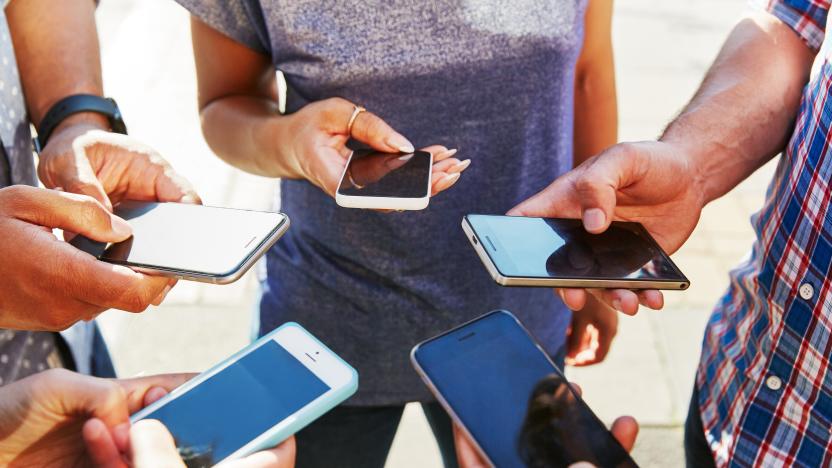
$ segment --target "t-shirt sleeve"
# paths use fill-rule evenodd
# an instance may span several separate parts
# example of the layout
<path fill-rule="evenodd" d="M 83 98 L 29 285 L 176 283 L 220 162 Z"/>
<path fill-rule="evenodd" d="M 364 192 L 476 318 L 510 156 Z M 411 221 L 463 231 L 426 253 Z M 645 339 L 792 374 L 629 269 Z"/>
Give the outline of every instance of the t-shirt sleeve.
<path fill-rule="evenodd" d="M 196 17 L 219 32 L 255 51 L 269 55 L 271 50 L 268 32 L 259 2 L 255 0 L 175 0 Z"/>
<path fill-rule="evenodd" d="M 765 11 L 775 16 L 790 27 L 814 50 L 819 50 L 824 40 L 827 18 L 832 0 L 751 0 L 752 8 L 758 11 Z"/>

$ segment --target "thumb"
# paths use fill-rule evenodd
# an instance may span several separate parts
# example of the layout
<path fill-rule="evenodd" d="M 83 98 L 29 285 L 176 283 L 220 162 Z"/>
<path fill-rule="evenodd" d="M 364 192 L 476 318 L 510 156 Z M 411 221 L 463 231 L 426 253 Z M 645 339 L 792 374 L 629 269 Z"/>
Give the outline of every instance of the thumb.
<path fill-rule="evenodd" d="M 87 196 L 30 187 L 17 186 L 7 195 L 11 198 L 9 206 L 13 207 L 13 216 L 23 221 L 52 229 L 56 228 L 80 234 L 100 242 L 120 242 L 132 236 L 132 229 L 126 221 L 114 215 L 99 202 Z"/>
<path fill-rule="evenodd" d="M 373 149 L 384 152 L 396 152 L 411 153 L 415 151 L 414 145 L 406 138 L 397 132 L 379 117 L 374 114 L 367 111 L 362 111 L 355 119 L 349 136 L 368 145 Z"/>
<path fill-rule="evenodd" d="M 74 158 L 74 164 L 71 168 L 67 167 L 62 169 L 57 175 L 54 174 L 49 178 L 52 184 L 50 187 L 65 191 L 71 193 L 79 194 L 88 196 L 96 200 L 100 203 L 109 211 L 113 210 L 112 204 L 102 184 L 98 179 L 85 154 L 86 150 L 81 146 L 72 148 L 76 153 L 81 152 L 81 157 Z"/>
<path fill-rule="evenodd" d="M 578 218 L 580 214 L 580 201 L 576 196 L 574 185 L 577 174 L 573 171 L 561 176 L 544 189 L 507 212 L 509 216 L 543 217 L 556 218 Z"/>
<path fill-rule="evenodd" d="M 157 399 L 150 393 L 157 393 L 159 388 L 169 393 L 192 378 L 196 374 L 188 373 L 183 373 L 179 374 L 167 374 L 127 379 L 121 379 L 116 381 L 126 393 L 127 401 L 127 406 L 130 413 L 134 413 L 150 403 L 150 400 Z"/>
<path fill-rule="evenodd" d="M 159 420 L 139 420 L 130 430 L 130 451 L 131 465 L 135 468 L 152 468 L 185 467 L 176 448 L 174 440 L 167 428 Z"/>
<path fill-rule="evenodd" d="M 635 444 L 639 429 L 638 422 L 633 418 L 628 416 L 618 417 L 613 424 L 611 430 L 612 434 L 627 452 L 631 452 Z"/>

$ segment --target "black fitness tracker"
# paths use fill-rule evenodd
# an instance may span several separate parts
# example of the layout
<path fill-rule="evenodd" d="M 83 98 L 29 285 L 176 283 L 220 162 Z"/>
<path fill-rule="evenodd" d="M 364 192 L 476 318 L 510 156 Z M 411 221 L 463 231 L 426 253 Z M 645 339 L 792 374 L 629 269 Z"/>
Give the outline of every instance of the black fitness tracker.
<path fill-rule="evenodd" d="M 63 98 L 51 107 L 43 119 L 38 130 L 38 136 L 33 140 L 36 152 L 40 153 L 46 145 L 51 134 L 60 123 L 68 117 L 74 114 L 84 112 L 92 112 L 104 115 L 108 118 L 112 133 L 127 134 L 127 129 L 117 104 L 114 99 L 88 94 L 78 94 Z"/>

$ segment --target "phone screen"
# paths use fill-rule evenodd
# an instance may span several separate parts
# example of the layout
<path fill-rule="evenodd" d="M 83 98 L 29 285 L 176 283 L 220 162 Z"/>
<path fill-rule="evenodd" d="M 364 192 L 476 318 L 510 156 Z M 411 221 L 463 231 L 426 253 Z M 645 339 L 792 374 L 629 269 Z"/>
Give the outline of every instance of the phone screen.
<path fill-rule="evenodd" d="M 109 245 L 78 236 L 71 241 L 73 245 L 103 260 L 127 265 L 222 276 L 234 272 L 286 221 L 286 216 L 279 213 L 242 210 L 173 203 L 150 203 L 128 201 L 116 206 L 115 213 L 128 221 L 134 231 L 132 237 L 120 243 Z"/>
<path fill-rule="evenodd" d="M 343 177 L 341 185 L 338 190 L 340 194 L 350 196 L 400 198 L 426 198 L 430 193 L 430 181 L 432 169 L 431 165 L 432 159 L 430 153 L 419 151 L 412 153 L 385 153 L 367 150 L 356 150 L 353 155 Z"/>
<path fill-rule="evenodd" d="M 601 234 L 591 234 L 584 229 L 580 220 L 478 215 L 467 215 L 468 221 L 476 233 L 479 241 L 502 275 L 509 277 L 586 279 L 632 279 L 687 282 L 686 278 L 639 223 L 613 222 L 609 229 Z"/>
<path fill-rule="evenodd" d="M 170 431 L 184 460 L 189 467 L 213 466 L 328 391 L 330 387 L 274 340 L 269 340 L 216 374 L 147 415 L 142 419 L 156 419 L 161 421 Z"/>
<path fill-rule="evenodd" d="M 600 467 L 630 467 L 636 465 L 601 422 L 572 390 L 562 373 L 553 365 L 511 314 L 504 312 L 495 312 L 421 345 L 416 352 L 415 358 L 426 375 L 493 463 L 499 467 L 544 466 L 567 466 L 582 460 Z"/>

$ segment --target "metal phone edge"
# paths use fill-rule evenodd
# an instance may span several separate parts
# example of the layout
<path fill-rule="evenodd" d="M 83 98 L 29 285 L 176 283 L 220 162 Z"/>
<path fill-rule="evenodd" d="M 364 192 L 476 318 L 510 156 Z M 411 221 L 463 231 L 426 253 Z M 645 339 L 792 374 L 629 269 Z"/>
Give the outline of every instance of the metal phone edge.
<path fill-rule="evenodd" d="M 289 228 L 291 221 L 288 215 L 280 213 L 284 218 L 284 222 L 267 236 L 257 249 L 252 252 L 244 261 L 228 274 L 221 275 L 205 274 L 196 274 L 192 271 L 169 269 L 158 269 L 146 267 L 133 266 L 128 264 L 119 263 L 141 273 L 156 276 L 170 277 L 175 279 L 222 285 L 233 283 L 238 280 L 261 258 L 263 254 L 275 244 L 285 233 Z"/>
<path fill-rule="evenodd" d="M 429 173 L 426 190 L 426 196 L 418 198 L 380 197 L 368 197 L 342 194 L 339 189 L 343 184 L 350 163 L 356 151 L 352 151 L 339 181 L 335 194 L 336 205 L 346 208 L 371 209 L 382 209 L 412 211 L 418 211 L 426 209 L 429 205 L 431 194 L 432 180 L 431 176 L 432 172 Z M 434 159 L 433 153 L 422 151 L 429 154 L 430 158 L 429 166 L 432 170 Z"/>
<path fill-rule="evenodd" d="M 483 264 L 495 282 L 502 286 L 513 287 L 536 287 L 569 288 L 612 289 L 634 289 L 687 290 L 691 283 L 673 262 L 674 268 L 685 280 L 676 280 L 662 281 L 633 279 L 629 280 L 585 279 L 534 278 L 530 277 L 507 277 L 501 274 L 486 251 L 473 228 L 465 215 L 462 222 L 462 227 L 468 241 L 472 246 Z M 474 243 L 474 236 L 479 240 Z M 662 250 L 663 255 L 668 255 Z"/>

